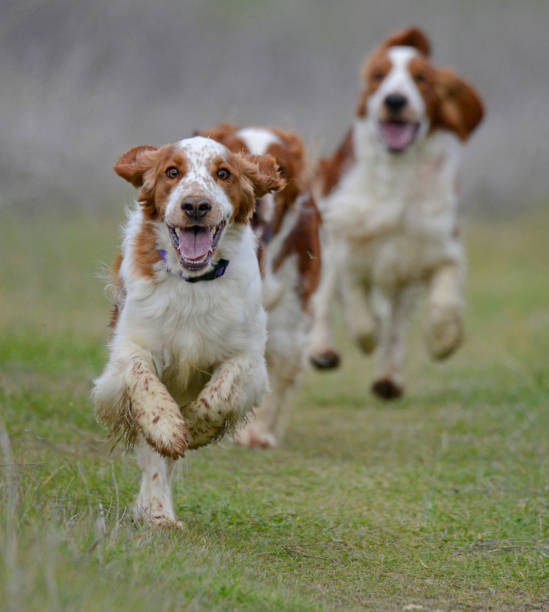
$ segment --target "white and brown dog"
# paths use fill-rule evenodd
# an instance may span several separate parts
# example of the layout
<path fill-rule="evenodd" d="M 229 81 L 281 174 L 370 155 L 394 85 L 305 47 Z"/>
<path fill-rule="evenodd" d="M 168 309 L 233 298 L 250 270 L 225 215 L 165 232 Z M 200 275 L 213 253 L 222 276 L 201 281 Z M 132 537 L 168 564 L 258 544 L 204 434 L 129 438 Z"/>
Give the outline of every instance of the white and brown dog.
<path fill-rule="evenodd" d="M 321 284 L 315 298 L 315 320 L 310 359 L 318 368 L 337 366 L 338 356 L 332 349 L 331 310 L 336 294 L 341 293 L 349 327 L 362 350 L 369 353 L 378 345 L 379 367 L 372 389 L 380 397 L 388 399 L 400 396 L 403 391 L 402 364 L 405 323 L 414 289 L 428 286 L 426 341 L 432 358 L 441 359 L 451 354 L 462 341 L 462 285 L 464 274 L 464 255 L 457 222 L 458 172 L 462 144 L 483 118 L 483 105 L 474 89 L 450 69 L 436 67 L 429 61 L 430 43 L 419 29 L 409 28 L 395 33 L 367 58 L 362 71 L 362 86 L 355 120 L 344 141 L 331 157 L 321 160 L 316 177 L 315 192 L 328 235 Z"/>
<path fill-rule="evenodd" d="M 114 294 L 113 333 L 108 364 L 95 383 L 93 394 L 97 418 L 134 447 L 143 478 L 135 507 L 136 516 L 157 525 L 176 524 L 171 494 L 172 467 L 177 458 L 233 430 L 237 423 L 261 400 L 268 386 L 265 361 L 266 317 L 261 301 L 261 279 L 256 254 L 256 239 L 250 226 L 256 198 L 284 186 L 273 158 L 234 153 L 212 139 L 194 137 L 158 148 L 150 146 L 134 147 L 120 157 L 113 170 L 140 190 L 137 205 L 130 214 L 112 284 Z"/>
<path fill-rule="evenodd" d="M 304 366 L 312 318 L 310 310 L 311 300 L 320 280 L 321 255 L 320 250 L 320 215 L 310 194 L 307 190 L 307 165 L 303 141 L 297 133 L 273 127 L 250 127 L 241 129 L 231 124 L 221 124 L 203 132 L 203 135 L 216 139 L 235 152 L 241 151 L 257 155 L 269 154 L 275 159 L 286 184 L 285 188 L 274 194 L 267 194 L 257 200 L 256 209 L 252 223 L 258 238 L 258 252 L 263 279 L 263 304 L 268 313 L 266 357 L 271 390 L 248 423 L 237 433 L 236 440 L 242 445 L 254 447 L 275 447 L 281 439 L 285 424 L 286 408 Z"/>

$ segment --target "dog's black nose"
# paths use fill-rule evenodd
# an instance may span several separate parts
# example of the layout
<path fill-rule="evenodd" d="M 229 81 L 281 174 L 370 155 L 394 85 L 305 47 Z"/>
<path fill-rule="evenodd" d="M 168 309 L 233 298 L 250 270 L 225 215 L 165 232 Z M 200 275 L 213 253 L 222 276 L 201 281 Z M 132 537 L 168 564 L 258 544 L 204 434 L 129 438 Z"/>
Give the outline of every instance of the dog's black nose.
<path fill-rule="evenodd" d="M 184 200 L 181 205 L 183 211 L 189 218 L 196 219 L 203 217 L 211 210 L 212 206 L 210 202 L 206 199 L 198 197 L 191 197 Z"/>
<path fill-rule="evenodd" d="M 391 113 L 397 113 L 401 111 L 407 103 L 407 99 L 404 95 L 397 93 L 392 93 L 385 97 L 384 103 Z"/>

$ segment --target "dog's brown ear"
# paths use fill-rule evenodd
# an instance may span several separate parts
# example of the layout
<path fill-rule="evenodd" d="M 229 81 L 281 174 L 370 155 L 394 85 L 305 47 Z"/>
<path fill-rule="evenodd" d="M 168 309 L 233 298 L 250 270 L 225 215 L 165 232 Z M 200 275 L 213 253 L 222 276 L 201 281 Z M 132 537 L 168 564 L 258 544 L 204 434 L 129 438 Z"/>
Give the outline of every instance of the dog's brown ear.
<path fill-rule="evenodd" d="M 247 155 L 246 158 L 249 164 L 245 172 L 246 175 L 251 182 L 253 186 L 255 197 L 258 198 L 270 192 L 282 190 L 286 185 L 286 181 L 280 174 L 278 165 L 274 157 L 268 154 L 266 155 Z"/>
<path fill-rule="evenodd" d="M 157 147 L 149 145 L 140 145 L 131 148 L 121 155 L 113 167 L 113 170 L 122 178 L 131 183 L 134 187 L 138 188 L 142 186 L 144 181 L 144 173 L 152 166 L 154 155 L 150 155 L 157 151 Z"/>
<path fill-rule="evenodd" d="M 285 180 L 280 176 L 279 169 L 275 159 L 270 155 L 263 155 L 259 156 L 243 153 L 235 154 L 235 159 L 238 165 L 241 175 L 241 197 L 239 205 L 234 215 L 234 221 L 237 223 L 247 223 L 250 219 L 254 212 L 256 199 L 261 197 L 267 193 L 274 191 L 278 191 L 284 188 L 286 184 Z"/>
<path fill-rule="evenodd" d="M 481 98 L 472 86 L 449 68 L 438 68 L 436 72 L 436 89 L 438 100 L 438 109 L 434 127 L 441 127 L 455 132 L 461 140 L 465 141 L 481 121 L 484 114 L 483 104 Z"/>
<path fill-rule="evenodd" d="M 419 51 L 426 56 L 429 56 L 431 52 L 431 44 L 427 36 L 419 29 L 412 26 L 400 30 L 388 36 L 382 44 L 383 49 L 395 46 L 408 46 L 416 48 Z"/>

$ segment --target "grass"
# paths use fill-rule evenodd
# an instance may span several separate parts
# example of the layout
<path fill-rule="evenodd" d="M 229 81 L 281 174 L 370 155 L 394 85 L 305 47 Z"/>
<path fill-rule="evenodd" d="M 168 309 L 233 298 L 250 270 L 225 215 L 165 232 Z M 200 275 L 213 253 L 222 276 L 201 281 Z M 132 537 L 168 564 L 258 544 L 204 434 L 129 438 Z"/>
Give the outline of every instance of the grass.
<path fill-rule="evenodd" d="M 547 281 L 549 214 L 539 214 L 510 223 L 474 225 L 467 232 L 470 265 L 466 345 L 446 365 L 431 364 L 421 343 L 419 315 L 410 332 L 407 398 L 389 406 L 373 399 L 367 390 L 373 374 L 372 359 L 362 358 L 343 338 L 345 366 L 335 374 L 308 373 L 297 397 L 284 447 L 276 451 L 252 452 L 223 443 L 188 455 L 174 489 L 177 512 L 187 525 L 183 532 L 135 529 L 127 514 L 137 488 L 138 473 L 131 457 L 109 451 L 103 432 L 95 423 L 88 397 L 90 381 L 104 365 L 108 306 L 94 272 L 114 255 L 117 241 L 116 222 L 108 218 L 7 218 L 0 229 L 0 334 L 0 464 L 0 600 L 6 610 L 102 610 L 124 608 L 136 610 L 456 610 L 549 610 L 549 366 L 549 285 Z"/>

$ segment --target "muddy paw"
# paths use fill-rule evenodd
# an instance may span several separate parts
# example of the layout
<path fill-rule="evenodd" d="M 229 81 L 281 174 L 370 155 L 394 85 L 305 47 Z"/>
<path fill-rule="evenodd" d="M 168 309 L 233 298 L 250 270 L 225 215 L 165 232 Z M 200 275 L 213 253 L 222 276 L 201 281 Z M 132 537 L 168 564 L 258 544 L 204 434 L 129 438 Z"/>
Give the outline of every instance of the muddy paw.
<path fill-rule="evenodd" d="M 375 349 L 377 345 L 377 336 L 374 331 L 373 332 L 365 333 L 359 334 L 355 336 L 355 340 L 361 351 L 367 354 L 371 354 Z"/>
<path fill-rule="evenodd" d="M 462 341 L 463 337 L 463 327 L 460 313 L 454 308 L 433 307 L 430 312 L 426 338 L 428 350 L 433 359 L 440 360 L 447 358 L 458 348 Z"/>
<path fill-rule="evenodd" d="M 153 412 L 144 424 L 143 419 L 138 420 L 144 435 L 148 443 L 162 455 L 174 459 L 182 457 L 188 448 L 188 442 L 189 436 L 187 426 L 183 417 L 178 413 L 171 413 Z"/>
<path fill-rule="evenodd" d="M 371 390 L 373 394 L 385 400 L 391 400 L 396 399 L 402 396 L 404 391 L 403 386 L 395 382 L 388 378 L 383 378 L 373 382 Z"/>
<path fill-rule="evenodd" d="M 319 353 L 314 353 L 310 355 L 310 361 L 313 366 L 317 369 L 322 370 L 335 369 L 339 367 L 341 360 L 340 355 L 335 351 L 331 349 L 328 349 L 324 351 Z"/>

